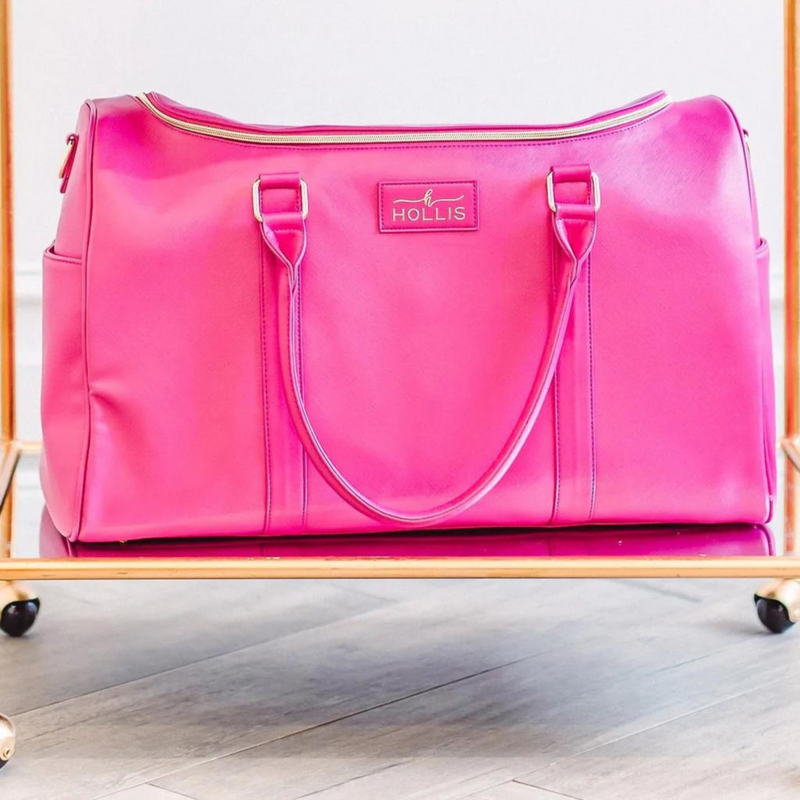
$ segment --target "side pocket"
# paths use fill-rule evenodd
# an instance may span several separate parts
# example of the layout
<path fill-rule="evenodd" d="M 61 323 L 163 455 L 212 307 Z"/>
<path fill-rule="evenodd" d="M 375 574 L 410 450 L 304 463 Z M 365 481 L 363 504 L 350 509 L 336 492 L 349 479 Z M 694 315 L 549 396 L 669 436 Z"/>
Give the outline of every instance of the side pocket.
<path fill-rule="evenodd" d="M 41 413 L 44 444 L 41 462 L 41 479 L 47 505 L 53 521 L 62 534 L 70 536 L 77 530 L 82 471 L 87 435 L 87 396 L 82 329 L 83 271 L 81 260 L 59 255 L 50 247 L 43 255 L 43 363 Z"/>
<path fill-rule="evenodd" d="M 761 239 L 756 252 L 756 263 L 758 274 L 759 297 L 761 318 L 762 344 L 762 389 L 763 399 L 765 463 L 769 501 L 769 517 L 771 517 L 775 498 L 776 486 L 776 464 L 777 450 L 775 408 L 775 388 L 773 360 L 769 287 L 770 280 L 769 269 L 769 247 L 766 240 Z"/>

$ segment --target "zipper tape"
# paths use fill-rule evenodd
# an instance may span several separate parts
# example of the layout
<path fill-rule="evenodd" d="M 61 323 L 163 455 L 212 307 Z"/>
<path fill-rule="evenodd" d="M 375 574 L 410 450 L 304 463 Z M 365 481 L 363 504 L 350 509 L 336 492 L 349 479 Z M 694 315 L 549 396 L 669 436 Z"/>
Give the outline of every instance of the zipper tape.
<path fill-rule="evenodd" d="M 516 130 L 435 130 L 406 132 L 354 133 L 273 133 L 249 132 L 182 120 L 166 113 L 154 105 L 145 92 L 135 97 L 157 118 L 174 128 L 210 137 L 256 144 L 275 145 L 367 144 L 466 141 L 533 141 L 566 139 L 594 133 L 639 121 L 661 111 L 671 104 L 672 98 L 668 95 L 630 111 L 611 116 L 597 121 L 544 129 Z"/>

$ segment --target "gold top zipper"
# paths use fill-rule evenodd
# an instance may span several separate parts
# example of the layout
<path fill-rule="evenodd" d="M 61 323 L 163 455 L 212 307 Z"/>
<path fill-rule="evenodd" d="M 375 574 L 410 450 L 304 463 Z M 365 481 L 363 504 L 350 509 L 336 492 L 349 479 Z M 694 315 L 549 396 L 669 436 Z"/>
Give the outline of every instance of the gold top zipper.
<path fill-rule="evenodd" d="M 609 116 L 597 121 L 543 129 L 511 130 L 453 130 L 397 131 L 358 133 L 270 133 L 238 130 L 183 120 L 166 113 L 154 105 L 145 92 L 136 97 L 145 107 L 159 119 L 172 127 L 197 134 L 222 139 L 256 144 L 279 145 L 367 144 L 467 141 L 532 141 L 565 139 L 590 134 L 639 121 L 666 108 L 673 101 L 669 95 L 662 96 L 633 110 Z"/>

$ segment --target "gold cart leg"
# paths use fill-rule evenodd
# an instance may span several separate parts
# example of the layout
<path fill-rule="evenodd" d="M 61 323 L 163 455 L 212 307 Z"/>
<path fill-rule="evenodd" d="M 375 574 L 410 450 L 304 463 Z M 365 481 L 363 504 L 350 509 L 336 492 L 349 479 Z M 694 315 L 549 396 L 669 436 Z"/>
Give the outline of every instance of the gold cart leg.
<path fill-rule="evenodd" d="M 800 38 L 800 22 L 798 15 L 797 0 L 785 0 L 784 36 L 785 40 L 785 352 L 785 423 L 786 437 L 782 443 L 786 458 L 785 526 L 785 555 L 795 555 L 800 519 L 800 227 L 800 129 L 797 124 L 800 113 L 800 88 L 797 77 L 798 42 Z M 781 633 L 800 620 L 800 583 L 794 580 L 776 580 L 762 587 L 754 594 L 759 617 L 764 625 L 773 632 Z"/>
<path fill-rule="evenodd" d="M 10 49 L 11 41 L 10 0 L 0 0 L 0 106 L 0 436 L 4 449 L 0 480 L 2 484 L 2 516 L 0 520 L 0 558 L 10 558 L 12 541 L 12 510 L 9 500 L 11 482 L 18 458 L 14 445 L 16 439 L 15 414 L 14 294 L 13 285 L 13 234 L 11 124 L 11 60 Z M 18 629 L 19 603 L 39 603 L 24 588 L 0 582 L 0 622 L 7 619 L 12 630 Z M 6 765 L 15 752 L 16 736 L 13 723 L 0 713 L 0 768 Z"/>
<path fill-rule="evenodd" d="M 0 714 L 0 769 L 6 765 L 13 755 L 15 750 L 16 736 L 14 726 L 10 719 Z"/>
<path fill-rule="evenodd" d="M 13 237 L 12 135 L 11 110 L 11 0 L 0 0 L 0 133 L 0 433 L 3 449 L 0 475 L 0 558 L 10 558 L 13 541 L 13 493 L 12 480 L 20 456 L 16 441 L 15 396 L 14 293 Z M 28 631 L 35 620 L 39 607 L 39 600 L 29 589 L 17 584 L 0 582 L 0 629 L 13 636 L 19 636 Z M 16 738 L 13 723 L 0 714 L 0 769 L 8 762 L 14 753 Z"/>
<path fill-rule="evenodd" d="M 38 615 L 40 607 L 40 600 L 32 590 L 18 583 L 0 581 L 0 630 L 13 637 L 22 636 L 32 627 Z M 13 554 L 13 543 L 15 500 L 14 474 L 19 461 L 21 449 L 15 442 L 4 446 L 0 460 L 0 559 L 10 558 Z"/>
<path fill-rule="evenodd" d="M 16 441 L 16 406 L 15 388 L 16 383 L 14 264 L 13 229 L 13 178 L 11 76 L 11 0 L 0 0 L 0 114 L 0 241 L 0 374 L 0 434 L 4 443 Z"/>
<path fill-rule="evenodd" d="M 800 620 L 800 582 L 793 579 L 776 579 L 759 588 L 754 596 L 759 619 L 766 628 L 774 633 L 781 633 L 787 630 Z M 785 524 L 785 555 L 796 554 L 797 520 L 800 483 L 800 474 L 796 461 L 797 453 L 794 440 L 783 442 L 787 456 L 786 467 Z"/>

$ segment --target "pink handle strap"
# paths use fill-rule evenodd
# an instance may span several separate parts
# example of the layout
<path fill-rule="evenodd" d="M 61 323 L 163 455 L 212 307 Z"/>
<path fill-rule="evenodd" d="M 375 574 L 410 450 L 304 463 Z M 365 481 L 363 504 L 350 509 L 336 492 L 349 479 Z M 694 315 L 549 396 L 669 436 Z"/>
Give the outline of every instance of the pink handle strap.
<path fill-rule="evenodd" d="M 299 293 L 297 276 L 306 248 L 304 188 L 298 173 L 263 174 L 254 188 L 255 210 L 265 244 L 284 267 L 279 282 L 279 345 L 284 389 L 291 417 L 310 460 L 334 490 L 353 507 L 372 518 L 394 525 L 422 527 L 445 521 L 474 505 L 499 482 L 519 454 L 536 422 L 554 375 L 571 310 L 576 281 L 594 243 L 597 215 L 595 192 L 597 183 L 588 165 L 568 165 L 554 168 L 549 178 L 554 237 L 561 247 L 561 257 L 557 259 L 556 290 L 553 322 L 548 332 L 542 355 L 521 415 L 502 448 L 488 469 L 467 489 L 449 501 L 427 510 L 410 513 L 387 507 L 363 494 L 342 475 L 322 445 L 310 420 L 302 395 L 298 360 L 299 346 Z M 586 185 L 586 203 L 559 202 L 556 189 L 559 183 L 581 183 Z"/>

